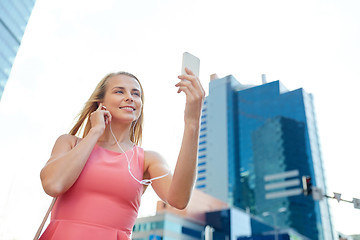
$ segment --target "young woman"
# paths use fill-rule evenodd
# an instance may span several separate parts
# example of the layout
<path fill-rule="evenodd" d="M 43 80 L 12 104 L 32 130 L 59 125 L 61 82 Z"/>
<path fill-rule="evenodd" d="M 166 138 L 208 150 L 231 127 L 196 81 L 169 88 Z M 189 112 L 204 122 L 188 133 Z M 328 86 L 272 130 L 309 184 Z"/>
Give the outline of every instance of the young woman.
<path fill-rule="evenodd" d="M 178 93 L 182 92 L 186 93 L 186 103 L 184 117 L 185 126 L 182 143 L 175 170 L 173 176 L 165 161 L 158 153 L 144 150 L 137 146 L 141 141 L 142 133 L 144 92 L 138 79 L 133 75 L 125 72 L 111 73 L 102 79 L 80 113 L 78 121 L 68 135 L 63 135 L 58 138 L 53 148 L 51 156 L 40 174 L 43 187 L 47 195 L 58 197 L 52 211 L 50 224 L 39 239 L 46 240 L 52 240 L 65 239 L 69 240 L 82 239 L 93 240 L 130 239 L 132 229 L 137 216 L 141 196 L 149 184 L 163 201 L 178 209 L 182 209 L 186 207 L 190 198 L 196 176 L 199 124 L 204 95 L 204 91 L 199 80 L 190 70 L 186 69 L 186 74 L 179 76 L 180 81 L 175 85 L 178 89 Z M 75 136 L 85 124 L 83 137 L 79 138 Z"/>

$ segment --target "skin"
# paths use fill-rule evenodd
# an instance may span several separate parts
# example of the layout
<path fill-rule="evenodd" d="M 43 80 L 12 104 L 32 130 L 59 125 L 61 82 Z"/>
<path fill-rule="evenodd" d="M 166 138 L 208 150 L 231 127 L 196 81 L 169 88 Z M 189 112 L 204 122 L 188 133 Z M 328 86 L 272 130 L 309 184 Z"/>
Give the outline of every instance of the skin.
<path fill-rule="evenodd" d="M 131 123 L 137 119 L 141 113 L 142 104 L 140 96 L 141 92 L 138 82 L 129 76 L 125 75 L 117 75 L 109 79 L 104 99 L 90 116 L 91 128 L 87 136 L 77 143 L 78 137 L 66 134 L 59 137 L 54 146 L 50 157 L 40 174 L 43 187 L 46 193 L 51 196 L 56 197 L 64 193 L 75 183 L 86 163 L 95 145 L 114 151 L 121 152 L 118 147 L 110 131 L 110 125 L 119 143 L 126 152 L 134 144 L 130 141 L 129 134 Z M 153 181 L 152 186 L 157 195 L 165 202 L 178 209 L 184 209 L 189 201 L 196 177 L 198 141 L 201 111 L 205 93 L 198 78 L 187 68 L 185 74 L 177 77 L 181 80 L 175 85 L 178 89 L 178 93 L 184 92 L 186 96 L 186 102 L 184 116 L 184 130 L 182 142 L 174 173 L 160 179 Z M 163 175 L 170 171 L 166 162 L 160 154 L 152 151 L 144 151 L 144 179 L 148 179 Z M 124 105 L 133 109 L 123 109 Z"/>

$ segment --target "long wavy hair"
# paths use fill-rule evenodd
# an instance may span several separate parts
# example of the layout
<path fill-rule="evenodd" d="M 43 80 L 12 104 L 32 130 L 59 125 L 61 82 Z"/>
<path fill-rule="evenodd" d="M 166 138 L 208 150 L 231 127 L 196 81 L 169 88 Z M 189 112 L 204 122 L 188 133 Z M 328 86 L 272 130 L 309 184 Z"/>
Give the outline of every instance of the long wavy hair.
<path fill-rule="evenodd" d="M 69 134 L 74 135 L 80 136 L 82 130 L 85 124 L 85 127 L 82 135 L 83 139 L 89 132 L 91 128 L 90 118 L 90 114 L 95 111 L 98 107 L 99 102 L 103 101 L 107 87 L 108 82 L 109 78 L 119 75 L 124 75 L 129 76 L 135 79 L 140 84 L 141 94 L 142 106 L 139 118 L 135 121 L 132 122 L 130 130 L 130 140 L 137 145 L 140 145 L 142 140 L 143 121 L 144 117 L 143 111 L 144 97 L 143 89 L 140 82 L 133 74 L 126 72 L 114 72 L 116 73 L 111 73 L 107 75 L 99 82 L 94 91 L 78 115 L 76 119 L 77 119 L 76 123 L 70 131 Z"/>

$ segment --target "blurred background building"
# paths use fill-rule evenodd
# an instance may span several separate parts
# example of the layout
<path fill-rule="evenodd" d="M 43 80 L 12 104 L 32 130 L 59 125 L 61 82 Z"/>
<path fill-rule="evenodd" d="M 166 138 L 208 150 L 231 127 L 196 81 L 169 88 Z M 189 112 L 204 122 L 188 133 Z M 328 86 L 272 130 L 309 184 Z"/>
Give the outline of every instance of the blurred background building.
<path fill-rule="evenodd" d="M 278 81 L 267 83 L 263 74 L 263 84 L 258 86 L 241 85 L 232 75 L 219 79 L 214 76 L 209 85 L 209 95 L 206 99 L 202 114 L 198 161 L 198 176 L 196 188 L 225 202 L 232 206 L 237 207 L 261 218 L 270 225 L 276 225 L 282 228 L 291 228 L 313 240 L 335 239 L 329 208 L 327 200 L 316 201 L 310 196 L 305 196 L 303 192 L 302 177 L 307 176 L 311 183 L 326 193 L 326 185 L 314 111 L 312 95 L 307 93 L 301 88 L 290 92 Z"/>
<path fill-rule="evenodd" d="M 274 238 L 280 240 L 310 240 L 292 229 L 283 229 L 279 231 L 271 225 L 265 223 L 262 219 L 247 213 L 245 211 L 235 207 L 229 207 L 226 203 L 195 189 L 195 190 L 188 206 L 185 210 L 178 210 L 160 201 L 157 204 L 157 208 L 156 215 L 137 219 L 133 231 L 132 239 L 137 240 L 176 240 L 174 239 L 188 240 L 273 240 Z"/>
<path fill-rule="evenodd" d="M 28 20 L 30 16 L 36 0 L 18 0 L 14 1 L 10 0 L 0 0 L 0 101 L 4 90 L 5 86 L 10 74 L 12 66 L 18 50 L 27 25 Z"/>

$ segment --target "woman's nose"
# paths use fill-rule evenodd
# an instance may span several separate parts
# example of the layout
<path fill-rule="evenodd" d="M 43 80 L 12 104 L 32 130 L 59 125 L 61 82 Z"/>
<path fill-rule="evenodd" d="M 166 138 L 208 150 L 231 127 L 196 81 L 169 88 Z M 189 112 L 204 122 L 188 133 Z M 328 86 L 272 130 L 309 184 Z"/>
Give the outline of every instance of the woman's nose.
<path fill-rule="evenodd" d="M 126 101 L 129 102 L 127 101 L 133 102 L 134 101 L 132 95 L 131 94 L 127 94 L 126 97 L 125 101 Z"/>

